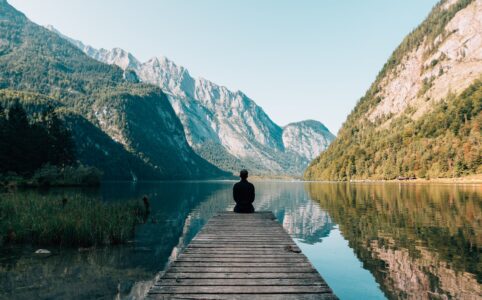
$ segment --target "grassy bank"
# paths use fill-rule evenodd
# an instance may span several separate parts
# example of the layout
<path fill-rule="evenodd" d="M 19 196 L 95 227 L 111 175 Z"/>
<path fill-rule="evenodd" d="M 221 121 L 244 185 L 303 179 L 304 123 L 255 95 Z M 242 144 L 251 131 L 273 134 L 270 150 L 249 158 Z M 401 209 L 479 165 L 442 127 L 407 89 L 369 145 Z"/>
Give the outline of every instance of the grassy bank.
<path fill-rule="evenodd" d="M 78 197 L 53 199 L 31 197 L 24 195 L 0 195 L 0 243 L 28 243 L 42 245 L 81 246 L 85 247 L 95 245 L 117 244 L 125 242 L 133 236 L 135 225 L 141 223 L 147 213 L 140 202 L 133 202 L 118 204 L 107 204 L 98 200 Z"/>

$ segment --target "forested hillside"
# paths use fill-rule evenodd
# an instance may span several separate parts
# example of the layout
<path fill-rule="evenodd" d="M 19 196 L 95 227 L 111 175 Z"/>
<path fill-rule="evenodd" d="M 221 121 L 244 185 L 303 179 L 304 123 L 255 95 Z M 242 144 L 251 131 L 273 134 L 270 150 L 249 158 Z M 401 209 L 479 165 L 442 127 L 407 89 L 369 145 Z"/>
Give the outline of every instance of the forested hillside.
<path fill-rule="evenodd" d="M 17 11 L 5 1 L 0 1 L 0 89 L 32 93 L 40 95 L 36 100 L 42 105 L 45 98 L 59 104 L 59 117 L 65 120 L 71 129 L 74 138 L 77 157 L 82 163 L 91 164 L 102 170 L 107 179 L 151 179 L 200 178 L 224 176 L 223 172 L 196 155 L 189 146 L 185 138 L 183 128 L 164 93 L 158 88 L 148 85 L 137 83 L 121 69 L 115 66 L 104 64 L 90 58 L 77 48 L 50 31 L 29 21 L 24 15 Z"/>
<path fill-rule="evenodd" d="M 413 176 L 425 178 L 444 177 L 457 177 L 482 172 L 480 133 L 482 97 L 482 60 L 480 31 L 482 33 L 482 0 L 461 0 L 457 1 L 441 1 L 422 24 L 404 39 L 380 72 L 376 80 L 348 117 L 336 139 L 329 148 L 311 163 L 305 174 L 306 179 L 342 180 L 357 179 L 393 179 L 399 176 Z"/>

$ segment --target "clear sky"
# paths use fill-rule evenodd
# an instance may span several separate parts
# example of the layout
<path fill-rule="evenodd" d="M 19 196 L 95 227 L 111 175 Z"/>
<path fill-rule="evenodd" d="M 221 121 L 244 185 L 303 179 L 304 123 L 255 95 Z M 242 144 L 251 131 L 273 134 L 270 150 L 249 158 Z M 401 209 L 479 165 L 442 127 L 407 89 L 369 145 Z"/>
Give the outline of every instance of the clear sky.
<path fill-rule="evenodd" d="M 41 25 L 51 24 L 66 35 L 98 48 L 120 47 L 131 52 L 142 62 L 154 56 L 162 55 L 187 68 L 194 77 L 203 77 L 233 90 L 241 90 L 259 104 L 275 122 L 281 125 L 306 119 L 314 119 L 323 122 L 335 134 L 360 97 L 364 94 L 389 56 L 403 38 L 425 18 L 438 0 L 213 0 L 8 0 L 11 4 L 24 13 L 32 20 Z"/>

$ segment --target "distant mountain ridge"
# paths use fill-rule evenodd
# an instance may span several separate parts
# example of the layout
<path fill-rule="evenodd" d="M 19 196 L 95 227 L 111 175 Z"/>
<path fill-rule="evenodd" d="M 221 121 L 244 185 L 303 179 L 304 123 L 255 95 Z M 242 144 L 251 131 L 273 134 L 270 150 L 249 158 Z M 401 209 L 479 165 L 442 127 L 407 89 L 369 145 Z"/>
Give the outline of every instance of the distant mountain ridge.
<path fill-rule="evenodd" d="M 353 179 L 393 179 L 399 177 L 455 177 L 482 173 L 482 150 L 480 132 L 482 118 L 482 0 L 443 0 L 437 4 L 424 22 L 405 38 L 389 59 L 368 91 L 360 100 L 340 130 L 337 138 L 328 149 L 312 162 L 305 174 L 306 179 L 348 180 Z"/>
<path fill-rule="evenodd" d="M 155 57 L 143 63 L 139 62 L 133 55 L 119 48 L 108 50 L 102 49 L 98 50 L 65 36 L 51 26 L 46 27 L 63 37 L 94 59 L 121 67 L 126 72 L 133 71 L 140 81 L 153 84 L 160 87 L 167 95 L 176 113 L 183 125 L 187 139 L 191 147 L 201 156 L 221 169 L 236 172 L 241 168 L 249 168 L 257 174 L 301 175 L 309 162 L 327 148 L 335 136 L 324 125 L 317 121 L 311 120 L 289 124 L 283 128 L 274 123 L 264 111 L 252 100 L 240 91 L 235 92 L 202 78 L 193 79 L 187 69 L 174 63 L 165 57 Z"/>
<path fill-rule="evenodd" d="M 5 93 L 1 95 L 15 95 L 14 99 L 1 96 L 0 101 L 8 105 L 13 101 L 18 101 L 32 112 L 42 106 L 53 105 L 72 130 L 76 151 L 76 158 L 84 164 L 97 167 L 104 172 L 104 179 L 134 180 L 139 179 L 195 179 L 223 177 L 230 175 L 220 170 L 197 155 L 186 141 L 182 125 L 172 108 L 165 94 L 158 88 L 151 85 L 137 83 L 131 75 L 118 67 L 102 63 L 87 56 L 79 49 L 50 31 L 33 23 L 6 2 L 2 0 L 0 4 L 0 89 L 18 91 L 18 93 Z M 53 99 L 49 103 L 41 99 Z"/>

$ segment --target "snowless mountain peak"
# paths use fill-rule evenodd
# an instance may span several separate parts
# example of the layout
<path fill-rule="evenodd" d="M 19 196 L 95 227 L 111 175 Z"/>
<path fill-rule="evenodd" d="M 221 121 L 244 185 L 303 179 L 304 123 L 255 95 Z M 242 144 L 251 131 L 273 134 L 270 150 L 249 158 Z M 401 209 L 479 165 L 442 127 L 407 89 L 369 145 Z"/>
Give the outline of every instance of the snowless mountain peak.
<path fill-rule="evenodd" d="M 91 57 L 99 61 L 110 64 L 118 66 L 125 70 L 128 69 L 136 69 L 140 66 L 140 62 L 130 53 L 122 49 L 117 47 L 109 50 L 103 48 L 97 49 L 78 40 L 76 40 L 64 35 L 52 25 L 46 25 L 45 28 L 55 33 L 61 37 L 67 40 Z"/>
<path fill-rule="evenodd" d="M 53 25 L 49 24 L 48 24 L 44 27 L 47 29 L 57 34 L 61 35 L 61 34 Z M 1 3 L 1 0 L 0 1 Z"/>

